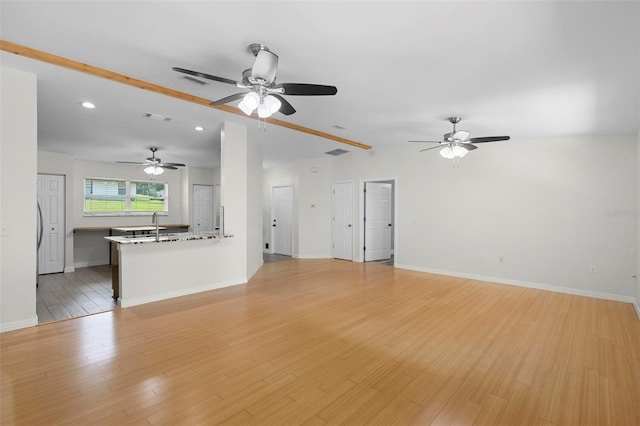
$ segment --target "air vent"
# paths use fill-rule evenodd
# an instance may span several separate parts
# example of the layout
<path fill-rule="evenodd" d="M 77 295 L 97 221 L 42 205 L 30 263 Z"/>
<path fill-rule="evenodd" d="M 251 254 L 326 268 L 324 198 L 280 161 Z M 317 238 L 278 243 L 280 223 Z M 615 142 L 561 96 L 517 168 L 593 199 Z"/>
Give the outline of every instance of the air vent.
<path fill-rule="evenodd" d="M 204 81 L 200 80 L 190 76 L 183 76 L 184 79 L 190 82 L 195 83 L 201 85 L 207 85 L 208 83 Z"/>
<path fill-rule="evenodd" d="M 349 151 L 342 149 L 337 149 L 330 151 L 325 153 L 325 154 L 335 156 L 341 155 L 349 152 Z"/>
<path fill-rule="evenodd" d="M 154 119 L 160 121 L 165 121 L 167 122 L 172 120 L 172 118 L 158 114 L 147 112 L 145 114 L 144 112 L 144 117 Z"/>

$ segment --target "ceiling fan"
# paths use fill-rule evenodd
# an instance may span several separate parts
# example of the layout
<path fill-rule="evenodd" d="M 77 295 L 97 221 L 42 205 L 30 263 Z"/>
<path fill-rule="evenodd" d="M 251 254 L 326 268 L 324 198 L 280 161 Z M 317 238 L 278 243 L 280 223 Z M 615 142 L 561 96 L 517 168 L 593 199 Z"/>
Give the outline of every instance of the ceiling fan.
<path fill-rule="evenodd" d="M 443 147 L 440 153 L 443 157 L 450 159 L 458 157 L 464 157 L 470 151 L 478 148 L 474 144 L 509 140 L 511 136 L 499 136 L 479 137 L 469 138 L 469 132 L 464 130 L 456 130 L 456 124 L 461 121 L 461 117 L 449 117 L 448 120 L 453 126 L 453 131 L 444 135 L 442 141 L 427 141 L 411 140 L 408 142 L 429 143 L 436 143 L 439 145 L 421 150 L 420 152 Z"/>
<path fill-rule="evenodd" d="M 171 163 L 167 162 L 163 163 L 161 159 L 156 157 L 155 154 L 159 148 L 155 147 L 151 147 L 152 157 L 148 157 L 144 162 L 117 161 L 117 163 L 142 165 L 145 166 L 144 172 L 151 175 L 159 175 L 163 173 L 165 169 L 175 170 L 179 167 L 185 166 L 185 164 L 179 163 Z"/>
<path fill-rule="evenodd" d="M 245 70 L 242 74 L 242 80 L 238 81 L 178 67 L 171 68 L 175 71 L 197 77 L 229 84 L 248 91 L 237 93 L 212 102 L 211 105 L 219 105 L 242 99 L 238 106 L 245 114 L 251 115 L 255 109 L 260 118 L 266 118 L 278 111 L 285 115 L 290 115 L 296 112 L 293 107 L 282 95 L 305 96 L 334 95 L 338 92 L 336 86 L 294 83 L 276 83 L 276 78 L 278 62 L 278 56 L 263 44 L 253 43 L 248 48 L 255 58 L 252 68 Z"/>

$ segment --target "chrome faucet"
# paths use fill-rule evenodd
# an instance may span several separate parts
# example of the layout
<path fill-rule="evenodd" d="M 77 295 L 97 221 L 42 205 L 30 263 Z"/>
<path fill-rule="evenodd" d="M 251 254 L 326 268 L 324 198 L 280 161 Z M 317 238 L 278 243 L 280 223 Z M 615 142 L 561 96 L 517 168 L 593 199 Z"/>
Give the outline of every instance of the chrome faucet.
<path fill-rule="evenodd" d="M 155 224 L 155 241 L 157 242 L 161 241 L 159 239 L 159 217 L 158 212 L 153 212 L 152 217 L 152 224 Z"/>

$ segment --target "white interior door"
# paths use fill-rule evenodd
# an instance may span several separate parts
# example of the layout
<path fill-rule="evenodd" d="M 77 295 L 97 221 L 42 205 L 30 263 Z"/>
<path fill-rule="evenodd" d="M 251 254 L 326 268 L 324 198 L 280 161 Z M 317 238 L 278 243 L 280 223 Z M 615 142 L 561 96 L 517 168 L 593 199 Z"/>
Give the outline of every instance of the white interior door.
<path fill-rule="evenodd" d="M 272 234 L 272 248 L 274 253 L 291 256 L 292 254 L 292 220 L 293 198 L 292 186 L 285 186 L 283 187 L 273 187 L 272 191 Z"/>
<path fill-rule="evenodd" d="M 65 233 L 65 227 L 64 223 L 65 219 L 65 176 L 38 174 L 37 181 L 37 198 L 41 208 L 43 225 L 43 235 L 41 245 L 38 252 L 38 266 L 39 274 L 57 273 L 64 271 Z"/>
<path fill-rule="evenodd" d="M 193 226 L 194 232 L 202 232 L 213 231 L 213 186 L 209 185 L 193 185 Z"/>
<path fill-rule="evenodd" d="M 353 182 L 333 183 L 332 224 L 332 256 L 339 259 L 352 260 L 353 256 Z"/>
<path fill-rule="evenodd" d="M 392 184 L 388 183 L 365 182 L 365 240 L 364 261 L 370 261 L 388 259 L 391 257 L 391 234 L 392 219 L 391 215 L 392 199 Z"/>

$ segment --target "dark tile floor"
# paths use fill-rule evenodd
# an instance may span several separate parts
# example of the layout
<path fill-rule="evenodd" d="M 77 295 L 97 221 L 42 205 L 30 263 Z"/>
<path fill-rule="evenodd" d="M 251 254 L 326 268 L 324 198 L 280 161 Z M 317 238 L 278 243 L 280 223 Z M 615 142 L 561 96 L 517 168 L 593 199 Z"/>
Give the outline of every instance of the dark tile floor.
<path fill-rule="evenodd" d="M 112 297 L 111 278 L 111 265 L 103 265 L 94 267 L 78 268 L 74 272 L 40 275 L 36 301 L 36 308 L 39 324 L 112 310 L 118 306 Z"/>

